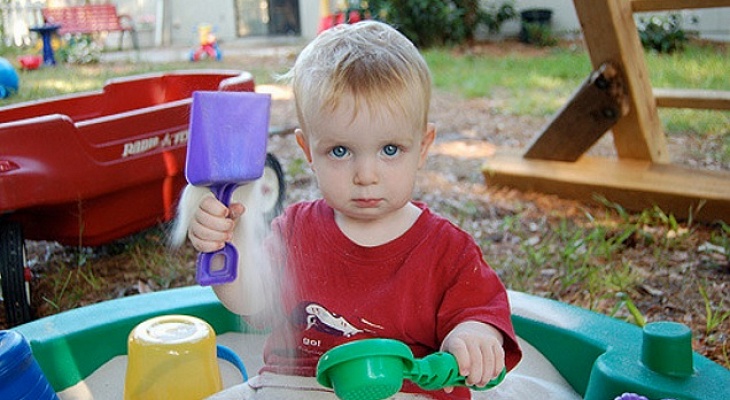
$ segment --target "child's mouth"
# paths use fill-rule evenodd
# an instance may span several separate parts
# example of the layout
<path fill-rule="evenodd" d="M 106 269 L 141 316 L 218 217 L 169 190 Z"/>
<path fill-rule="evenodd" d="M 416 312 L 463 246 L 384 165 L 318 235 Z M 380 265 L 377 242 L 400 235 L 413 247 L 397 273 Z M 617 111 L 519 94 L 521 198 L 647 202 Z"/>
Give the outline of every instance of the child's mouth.
<path fill-rule="evenodd" d="M 383 200 L 379 199 L 371 199 L 367 198 L 369 199 L 355 199 L 353 200 L 356 205 L 357 206 L 361 208 L 374 208 L 378 206 L 381 202 Z"/>

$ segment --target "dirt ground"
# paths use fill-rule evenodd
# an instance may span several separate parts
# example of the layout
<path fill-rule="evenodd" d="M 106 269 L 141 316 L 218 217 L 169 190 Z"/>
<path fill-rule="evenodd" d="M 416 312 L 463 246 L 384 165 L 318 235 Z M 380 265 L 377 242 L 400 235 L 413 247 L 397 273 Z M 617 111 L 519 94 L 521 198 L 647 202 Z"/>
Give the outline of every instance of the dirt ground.
<path fill-rule="evenodd" d="M 546 122 L 548 118 L 505 115 L 493 111 L 500 98 L 465 99 L 437 90 L 432 101 L 431 118 L 438 126 L 438 137 L 426 166 L 419 176 L 415 198 L 425 201 L 436 211 L 454 219 L 483 244 L 486 260 L 504 260 L 518 254 L 525 238 L 504 233 L 500 228 L 507 218 L 516 217 L 530 238 L 540 238 L 549 234 L 562 219 L 568 218 L 580 223 L 591 224 L 591 216 L 604 216 L 608 213 L 602 206 L 577 202 L 537 193 L 523 193 L 508 188 L 486 187 L 481 171 L 483 160 L 498 149 L 523 149 Z M 193 251 L 188 247 L 172 254 L 166 247 L 165 228 L 140 234 L 118 246 L 78 251 L 47 242 L 27 242 L 27 251 L 38 278 L 33 284 L 33 294 L 41 316 L 60 311 L 57 292 L 62 289 L 77 296 L 76 306 L 138 293 L 193 284 Z M 730 264 L 727 253 L 703 251 L 703 247 L 718 227 L 694 223 L 682 246 L 670 249 L 661 268 L 653 265 L 656 252 L 665 250 L 639 244 L 621 253 L 643 275 L 643 281 L 634 288 L 632 298 L 647 320 L 671 320 L 685 323 L 693 329 L 695 349 L 728 367 L 730 317 L 710 336 L 706 331 L 707 317 L 706 302 L 697 289 L 697 282 L 703 282 L 710 300 L 724 313 L 730 306 Z M 318 197 L 316 185 L 290 133 L 297 121 L 288 87 L 269 85 L 258 88 L 273 93 L 272 125 L 281 128 L 282 134 L 272 136 L 269 150 L 281 160 L 287 175 L 287 202 Z M 704 144 L 693 137 L 671 137 L 669 145 L 673 161 L 690 166 L 708 167 L 708 161 L 702 156 Z M 149 269 L 158 269 L 172 257 L 184 260 L 181 272 L 161 283 L 159 279 L 151 279 Z M 52 269 L 64 264 L 92 268 L 93 273 L 51 277 Z M 161 250 L 154 260 L 148 254 L 118 249 L 138 248 L 129 244 L 135 241 L 155 242 Z M 586 292 L 578 289 L 563 291 L 559 300 L 582 306 L 586 306 Z M 550 267 L 539 272 L 544 278 L 529 292 L 549 295 Z M 611 139 L 607 135 L 590 153 L 612 155 Z M 273 59 L 240 59 L 242 65 L 252 62 L 270 63 L 273 67 L 292 60 L 278 57 Z M 492 52 L 496 56 L 505 51 L 502 46 L 484 46 L 478 52 Z M 617 302 L 598 303 L 597 311 L 608 313 Z M 711 169 L 730 169 L 722 165 L 710 165 Z M 494 268 L 505 269 L 510 265 L 501 265 Z M 172 274 L 167 271 L 152 275 Z"/>

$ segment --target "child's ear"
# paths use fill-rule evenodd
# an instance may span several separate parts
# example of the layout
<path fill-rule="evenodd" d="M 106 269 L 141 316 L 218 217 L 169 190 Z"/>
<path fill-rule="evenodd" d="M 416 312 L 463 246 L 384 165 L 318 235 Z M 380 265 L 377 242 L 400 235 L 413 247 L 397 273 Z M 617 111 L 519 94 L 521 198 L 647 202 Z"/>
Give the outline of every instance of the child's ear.
<path fill-rule="evenodd" d="M 306 137 L 301 129 L 296 129 L 295 134 L 296 140 L 299 146 L 303 151 L 308 163 L 312 164 L 312 157 L 310 148 Z"/>
<path fill-rule="evenodd" d="M 420 151 L 419 162 L 418 167 L 421 168 L 425 163 L 430 147 L 433 143 L 435 139 L 436 133 L 436 129 L 435 124 L 431 123 L 427 123 L 426 130 L 423 137 L 422 136 Z"/>

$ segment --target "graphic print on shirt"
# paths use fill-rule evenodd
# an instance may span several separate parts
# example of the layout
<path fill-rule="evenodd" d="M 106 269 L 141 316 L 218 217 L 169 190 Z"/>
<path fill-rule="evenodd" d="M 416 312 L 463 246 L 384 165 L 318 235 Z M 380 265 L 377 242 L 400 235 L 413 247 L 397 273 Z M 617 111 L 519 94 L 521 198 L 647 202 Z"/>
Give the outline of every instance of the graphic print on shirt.
<path fill-rule="evenodd" d="M 364 327 L 359 328 L 349 322 L 346 318 L 328 310 L 323 306 L 319 304 L 311 302 L 312 303 L 301 303 L 298 308 L 301 313 L 299 318 L 303 319 L 306 323 L 305 331 L 313 329 L 330 334 L 343 336 L 348 338 L 360 333 L 374 333 L 374 331 Z M 361 319 L 362 323 L 371 327 L 383 329 L 381 327 Z"/>

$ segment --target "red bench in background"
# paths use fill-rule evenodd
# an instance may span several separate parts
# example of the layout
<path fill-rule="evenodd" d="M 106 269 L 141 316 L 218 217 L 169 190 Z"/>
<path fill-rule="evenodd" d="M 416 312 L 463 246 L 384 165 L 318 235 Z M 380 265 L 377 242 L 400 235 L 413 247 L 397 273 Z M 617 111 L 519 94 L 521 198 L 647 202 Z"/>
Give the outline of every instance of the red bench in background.
<path fill-rule="evenodd" d="M 118 14 L 115 4 L 95 4 L 90 5 L 46 8 L 42 9 L 42 15 L 46 24 L 56 24 L 60 25 L 58 33 L 62 35 L 67 34 L 76 34 L 93 35 L 104 34 L 110 32 L 121 32 L 120 38 L 119 48 L 122 49 L 124 34 L 128 32 L 132 39 L 132 44 L 135 49 L 139 48 L 137 36 L 133 21 L 131 17 L 125 14 Z"/>

